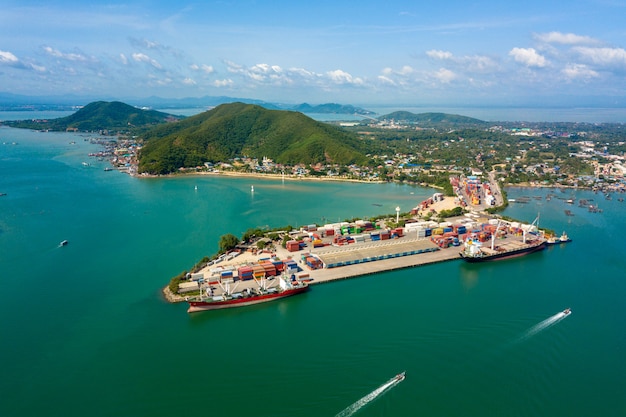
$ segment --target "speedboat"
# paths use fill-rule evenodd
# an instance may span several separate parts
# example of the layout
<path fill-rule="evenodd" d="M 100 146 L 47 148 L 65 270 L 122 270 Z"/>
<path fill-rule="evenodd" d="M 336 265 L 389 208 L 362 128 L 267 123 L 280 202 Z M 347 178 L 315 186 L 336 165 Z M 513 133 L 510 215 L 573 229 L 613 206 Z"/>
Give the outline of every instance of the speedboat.
<path fill-rule="evenodd" d="M 566 315 L 569 315 L 571 313 L 571 309 L 569 308 L 568 308 L 564 310 L 563 311 L 562 313 Z"/>
<path fill-rule="evenodd" d="M 406 371 L 405 371 L 401 373 L 396 375 L 395 378 L 395 380 L 399 382 L 404 380 L 405 379 L 405 375 Z"/>
<path fill-rule="evenodd" d="M 69 241 L 68 243 L 68 240 L 64 240 L 60 242 L 59 246 L 64 246 L 68 245 Z"/>

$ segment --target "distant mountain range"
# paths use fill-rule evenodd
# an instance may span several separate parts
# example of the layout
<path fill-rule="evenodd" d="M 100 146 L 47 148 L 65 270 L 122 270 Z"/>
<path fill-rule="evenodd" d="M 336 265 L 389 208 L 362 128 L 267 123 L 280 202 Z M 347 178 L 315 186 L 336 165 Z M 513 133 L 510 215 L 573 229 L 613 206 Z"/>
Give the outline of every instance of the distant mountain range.
<path fill-rule="evenodd" d="M 33 110 L 70 110 L 91 102 L 104 100 L 109 101 L 121 101 L 142 108 L 157 108 L 165 110 L 171 110 L 174 114 L 176 109 L 189 108 L 208 108 L 228 103 L 238 102 L 258 105 L 271 110 L 291 110 L 306 113 L 358 114 L 363 115 L 374 115 L 374 112 L 358 107 L 333 103 L 314 105 L 304 103 L 296 105 L 267 102 L 260 100 L 222 96 L 207 96 L 195 98 L 194 97 L 177 99 L 163 98 L 154 96 L 143 99 L 130 98 L 126 99 L 102 98 L 89 99 L 72 95 L 64 96 L 26 96 L 0 92 L 0 110 L 8 111 Z"/>

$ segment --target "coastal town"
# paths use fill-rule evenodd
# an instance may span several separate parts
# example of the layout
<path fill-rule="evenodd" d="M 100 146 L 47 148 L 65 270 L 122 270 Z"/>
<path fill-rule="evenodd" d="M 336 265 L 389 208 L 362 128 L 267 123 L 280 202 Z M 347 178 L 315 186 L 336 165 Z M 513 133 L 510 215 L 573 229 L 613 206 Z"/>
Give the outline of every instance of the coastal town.
<path fill-rule="evenodd" d="M 415 140 L 410 148 L 397 146 L 397 153 L 376 154 L 370 155 L 373 162 L 370 166 L 323 164 L 300 164 L 288 165 L 276 163 L 269 158 L 240 157 L 220 162 L 206 162 L 200 166 L 178 169 L 179 174 L 196 174 L 270 176 L 291 179 L 318 179 L 350 181 L 410 182 L 447 188 L 448 176 L 453 175 L 480 175 L 493 172 L 494 180 L 503 184 L 551 187 L 573 187 L 595 189 L 610 192 L 625 190 L 626 163 L 624 157 L 626 142 L 620 141 L 608 142 L 606 138 L 591 130 L 574 130 L 591 126 L 572 125 L 568 131 L 533 125 L 527 128 L 525 124 L 498 124 L 487 128 L 481 133 L 472 132 L 481 139 L 462 137 L 459 132 L 439 136 L 433 141 Z M 147 175 L 138 171 L 138 154 L 143 145 L 136 137 L 121 135 L 110 141 L 98 139 L 105 149 L 89 156 L 109 159 L 114 168 L 132 175 Z M 362 131 L 358 128 L 375 129 L 381 136 L 391 126 L 378 121 L 352 128 L 364 136 L 372 136 L 372 130 Z M 428 130 L 395 121 L 392 125 L 396 132 L 402 131 L 406 137 Z M 489 137 L 495 132 L 504 136 Z"/>

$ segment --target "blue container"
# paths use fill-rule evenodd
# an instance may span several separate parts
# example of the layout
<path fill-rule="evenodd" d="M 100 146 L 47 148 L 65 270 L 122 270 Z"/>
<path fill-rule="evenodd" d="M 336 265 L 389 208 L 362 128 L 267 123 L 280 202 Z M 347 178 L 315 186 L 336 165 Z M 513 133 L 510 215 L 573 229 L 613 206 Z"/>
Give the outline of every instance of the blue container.
<path fill-rule="evenodd" d="M 427 237 L 432 235 L 432 230 L 433 229 L 427 228 L 425 230 L 425 236 Z"/>

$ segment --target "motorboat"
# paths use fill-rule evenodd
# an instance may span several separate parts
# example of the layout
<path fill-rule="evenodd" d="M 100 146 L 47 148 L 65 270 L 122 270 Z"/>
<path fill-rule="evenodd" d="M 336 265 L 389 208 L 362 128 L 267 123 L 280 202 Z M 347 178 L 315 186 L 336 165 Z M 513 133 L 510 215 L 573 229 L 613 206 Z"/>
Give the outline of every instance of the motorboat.
<path fill-rule="evenodd" d="M 564 310 L 563 311 L 562 313 L 566 315 L 569 315 L 571 313 L 571 309 L 569 308 L 568 308 Z"/>
<path fill-rule="evenodd" d="M 67 246 L 69 242 L 67 241 L 69 240 L 64 240 L 60 242 L 59 246 Z"/>
<path fill-rule="evenodd" d="M 398 382 L 400 382 L 404 380 L 405 379 L 405 375 L 406 371 L 403 371 L 395 376 L 395 380 Z"/>

